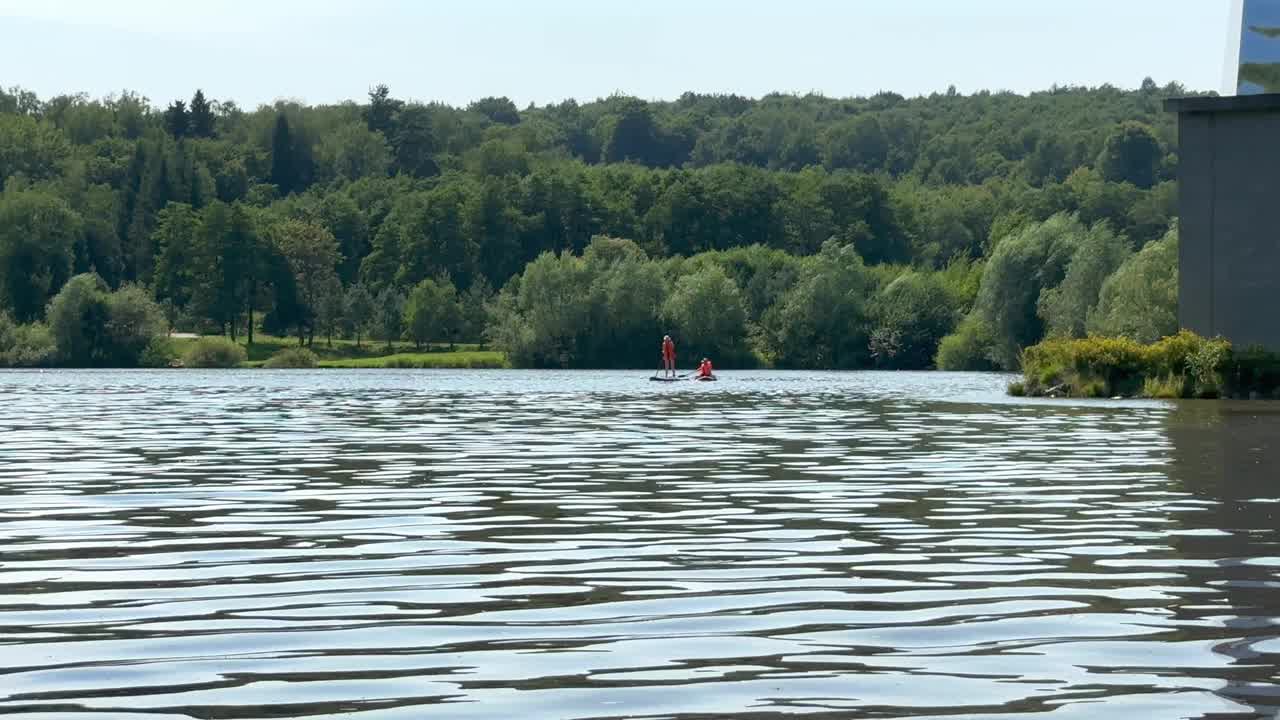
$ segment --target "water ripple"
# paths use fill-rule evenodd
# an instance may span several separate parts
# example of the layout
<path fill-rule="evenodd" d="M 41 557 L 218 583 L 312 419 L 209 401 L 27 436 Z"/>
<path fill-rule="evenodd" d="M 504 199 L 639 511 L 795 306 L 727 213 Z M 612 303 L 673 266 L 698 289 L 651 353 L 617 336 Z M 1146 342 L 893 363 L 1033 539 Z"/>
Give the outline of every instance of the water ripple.
<path fill-rule="evenodd" d="M 626 373 L 471 372 L 70 372 L 0 373 L 0 714 L 36 718 L 207 718 L 330 717 L 408 718 L 839 717 L 995 718 L 1274 717 L 1280 707 L 1280 558 L 1279 413 L 1266 405 L 1036 402 L 1003 398 L 999 375 L 727 373 L 722 383 L 656 387 Z"/>

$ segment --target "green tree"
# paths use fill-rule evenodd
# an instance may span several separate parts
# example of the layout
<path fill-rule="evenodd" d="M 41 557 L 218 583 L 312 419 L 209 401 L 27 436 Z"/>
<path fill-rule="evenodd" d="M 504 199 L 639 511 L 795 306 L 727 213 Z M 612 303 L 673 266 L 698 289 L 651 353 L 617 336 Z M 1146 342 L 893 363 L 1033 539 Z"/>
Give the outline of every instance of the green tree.
<path fill-rule="evenodd" d="M 514 125 L 520 123 L 520 116 L 514 103 L 505 97 L 487 97 L 473 102 L 467 107 L 468 111 L 477 113 L 484 116 L 492 122 L 507 125 Z"/>
<path fill-rule="evenodd" d="M 174 100 L 164 113 L 164 123 L 166 131 L 176 139 L 182 139 L 190 133 L 191 125 L 191 117 L 183 100 Z"/>
<path fill-rule="evenodd" d="M 986 266 L 974 311 L 978 319 L 995 337 L 994 360 L 1005 369 L 1017 369 L 1022 348 L 1039 342 L 1044 336 L 1044 324 L 1036 310 L 1042 293 L 1062 282 L 1069 264 L 1088 232 L 1075 216 L 1057 215 L 1042 223 L 1032 225 L 997 244 Z"/>
<path fill-rule="evenodd" d="M 662 155 L 659 140 L 659 133 L 652 110 L 646 102 L 636 98 L 620 97 L 615 99 L 615 110 L 602 120 L 598 130 L 603 139 L 602 144 L 605 162 L 631 161 L 651 166 L 659 165 Z"/>
<path fill-rule="evenodd" d="M 132 367 L 138 365 L 143 353 L 151 342 L 163 333 L 164 321 L 160 309 L 144 290 L 136 286 L 126 286 L 112 294 L 99 276 L 90 273 L 73 276 L 51 301 L 47 310 L 48 325 L 53 336 L 59 361 L 74 367 Z"/>
<path fill-rule="evenodd" d="M 50 302 L 46 313 L 47 321 L 55 342 L 59 362 L 70 366 L 89 367 L 106 365 L 109 343 L 108 332 L 109 312 L 107 300 L 108 288 L 96 274 L 82 274 L 71 278 Z"/>
<path fill-rule="evenodd" d="M 157 224 L 152 240 L 158 256 L 154 278 L 154 289 L 156 298 L 165 303 L 176 312 L 185 309 L 190 303 L 195 282 L 193 265 L 190 261 L 195 251 L 194 243 L 199 231 L 200 216 L 188 205 L 181 203 L 170 203 L 157 215 Z"/>
<path fill-rule="evenodd" d="M 459 297 L 459 310 L 460 314 L 458 334 L 459 338 L 465 342 L 474 342 L 483 340 L 487 322 L 489 307 L 494 297 L 494 289 L 482 275 Z"/>
<path fill-rule="evenodd" d="M 722 365 L 733 366 L 750 365 L 752 360 L 747 344 L 746 311 L 741 292 L 731 279 L 719 268 L 711 266 L 677 279 L 663 307 L 662 316 L 674 329 L 672 334 L 691 363 L 705 356 Z"/>
<path fill-rule="evenodd" d="M 821 154 L 823 165 L 832 170 L 847 169 L 873 172 L 881 170 L 885 165 L 889 152 L 888 140 L 875 115 L 860 115 L 828 128 L 821 141 Z"/>
<path fill-rule="evenodd" d="M 338 239 L 341 258 L 338 270 L 339 276 L 345 286 L 357 281 L 361 260 L 368 255 L 370 247 L 369 236 L 370 230 L 368 217 L 360 207 L 349 195 L 334 193 L 324 196 L 320 203 L 317 214 L 317 220 Z"/>
<path fill-rule="evenodd" d="M 39 191 L 19 191 L 10 189 L 0 194 L 0 300 L 18 322 L 27 322 L 39 318 L 47 300 L 68 280 L 71 273 L 75 247 L 80 242 L 83 226 L 82 219 L 64 201 L 53 195 Z"/>
<path fill-rule="evenodd" d="M 876 329 L 872 331 L 871 350 L 875 364 L 882 368 L 921 370 L 932 366 L 943 338 L 954 330 L 957 323 L 957 312 L 946 289 L 936 274 L 908 272 L 889 283 L 872 302 L 870 315 Z"/>
<path fill-rule="evenodd" d="M 344 316 L 348 327 L 354 336 L 357 348 L 361 346 L 362 336 L 366 334 L 373 325 L 376 316 L 377 306 L 373 297 L 366 287 L 362 284 L 354 284 L 348 288 L 345 297 Z"/>
<path fill-rule="evenodd" d="M 286 260 L 293 273 L 302 313 L 298 329 L 299 342 L 309 344 L 313 341 L 316 321 L 321 299 L 325 294 L 326 288 L 336 277 L 336 268 L 340 260 L 337 239 L 323 227 L 303 221 L 286 220 L 273 227 L 273 236 L 275 247 Z"/>
<path fill-rule="evenodd" d="M 1080 338 L 1085 336 L 1087 321 L 1097 304 L 1104 281 L 1120 267 L 1132 253 L 1128 240 L 1117 235 L 1105 224 L 1099 224 L 1090 229 L 1083 236 L 1067 268 L 1063 281 L 1057 286 L 1043 291 L 1038 302 L 1038 313 L 1044 321 L 1047 335 Z"/>
<path fill-rule="evenodd" d="M 406 334 L 414 343 L 418 349 L 433 340 L 448 339 L 452 346 L 459 323 L 460 317 L 456 288 L 447 280 L 423 279 L 410 293 L 404 308 Z"/>
<path fill-rule="evenodd" d="M 428 177 L 438 173 L 439 169 L 433 158 L 437 144 L 432 124 L 430 110 L 420 105 L 410 105 L 403 108 L 398 115 L 393 141 L 393 150 L 395 166 L 398 170 L 415 177 Z"/>
<path fill-rule="evenodd" d="M 213 138 L 215 133 L 215 117 L 211 105 L 201 90 L 197 89 L 191 100 L 189 109 L 190 123 L 190 133 L 193 137 L 202 138 Z"/>
<path fill-rule="evenodd" d="M 345 295 L 341 284 L 336 274 L 330 274 L 322 283 L 319 289 L 318 304 L 316 310 L 316 326 L 319 332 L 325 336 L 327 345 L 331 348 L 334 334 L 341 332 L 345 321 Z"/>
<path fill-rule="evenodd" d="M 60 176 L 70 160 L 73 150 L 65 135 L 52 125 L 37 121 L 34 117 L 0 114 L 0 190 L 4 189 L 11 177 L 19 176 L 30 181 L 49 180 Z"/>
<path fill-rule="evenodd" d="M 390 139 L 395 135 L 396 117 L 405 103 L 401 101 L 391 97 L 388 85 L 380 84 L 368 91 L 369 105 L 364 108 L 362 112 L 368 131 L 381 133 L 385 138 Z"/>
<path fill-rule="evenodd" d="M 1107 336 L 1123 336 L 1146 344 L 1176 333 L 1178 329 L 1178 232 L 1176 228 L 1169 231 L 1163 239 L 1150 243 L 1135 255 L 1131 256 L 1103 283 L 1098 305 L 1088 318 L 1088 329 L 1090 333 Z"/>
<path fill-rule="evenodd" d="M 107 333 L 110 343 L 106 355 L 108 364 L 121 367 L 133 367 L 141 364 L 144 353 L 154 340 L 164 334 L 166 326 L 162 311 L 145 289 L 136 285 L 126 285 L 107 296 Z"/>
<path fill-rule="evenodd" d="M 255 293 L 254 284 L 260 240 L 244 207 L 215 202 L 203 208 L 194 240 L 193 254 L 201 271 L 194 279 L 191 302 L 194 314 L 215 324 L 234 341 L 238 336 L 240 322 L 246 312 L 251 312 Z M 253 321 L 248 322 L 251 338 Z"/>
<path fill-rule="evenodd" d="M 669 325 L 663 318 L 663 307 L 668 297 L 669 282 L 660 265 L 649 260 L 636 244 L 627 240 L 596 237 L 583 255 L 587 271 L 593 277 L 589 291 L 592 307 L 593 326 L 586 343 L 590 365 L 620 367 L 644 366 L 651 359 L 656 366 L 655 340 L 667 332 Z M 720 356 L 725 363 L 735 362 L 733 358 Z"/>
<path fill-rule="evenodd" d="M 1150 126 L 1140 122 L 1130 121 L 1121 124 L 1109 135 L 1097 160 L 1097 167 L 1105 179 L 1111 182 L 1126 182 L 1146 190 L 1154 185 L 1164 153 L 1159 141 Z"/>
<path fill-rule="evenodd" d="M 991 371 L 1000 369 L 1000 362 L 998 353 L 999 345 L 995 330 L 984 320 L 976 314 L 971 314 L 961 322 L 955 333 L 944 338 L 940 344 L 936 361 L 937 369 L 951 371 Z"/>
<path fill-rule="evenodd" d="M 867 365 L 869 355 L 868 298 L 872 280 L 853 246 L 827 242 L 819 255 L 807 262 L 801 278 L 762 318 L 764 349 L 780 367 L 799 368 L 853 368 Z"/>
<path fill-rule="evenodd" d="M 396 287 L 392 286 L 386 288 L 378 294 L 376 301 L 378 330 L 380 338 L 385 341 L 387 349 L 390 350 L 393 342 L 401 338 L 404 327 L 404 314 L 405 296 Z"/>
<path fill-rule="evenodd" d="M 358 123 L 349 123 L 323 136 L 317 151 L 321 176 L 325 178 L 339 178 L 353 181 L 367 176 L 380 177 L 386 175 L 391 162 L 390 151 L 383 137 L 366 129 Z"/>
<path fill-rule="evenodd" d="M 295 143 L 288 119 L 283 112 L 276 115 L 275 129 L 272 134 L 270 180 L 278 189 L 282 196 L 286 196 L 298 188 L 299 182 Z"/>
<path fill-rule="evenodd" d="M 588 268 L 581 258 L 566 254 L 558 256 L 548 252 L 541 255 L 527 265 L 523 273 L 506 286 L 496 301 L 488 336 L 495 346 L 508 352 L 516 366 L 545 368 L 558 367 L 583 367 L 591 364 L 581 348 L 582 340 L 589 334 L 592 301 L 581 289 L 589 286 L 591 281 Z"/>

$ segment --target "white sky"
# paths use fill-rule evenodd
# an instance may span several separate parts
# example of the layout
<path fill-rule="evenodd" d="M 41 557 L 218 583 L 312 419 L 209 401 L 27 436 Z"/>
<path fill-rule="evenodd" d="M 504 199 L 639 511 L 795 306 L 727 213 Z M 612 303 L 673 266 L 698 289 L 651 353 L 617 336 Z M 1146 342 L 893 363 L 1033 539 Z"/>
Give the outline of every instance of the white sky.
<path fill-rule="evenodd" d="M 397 97 L 462 104 L 487 95 L 508 95 L 521 107 L 573 97 L 585 101 L 618 91 L 647 98 L 673 98 L 686 90 L 761 95 L 771 91 L 820 92 L 830 96 L 867 95 L 884 89 L 915 96 L 956 86 L 963 92 L 985 89 L 1025 92 L 1060 84 L 1137 86 L 1146 75 L 1163 84 L 1174 79 L 1194 89 L 1217 89 L 1222 80 L 1229 0 L 665 0 L 203 0 L 0 0 L 0 86 L 21 85 L 42 95 L 84 91 L 96 97 L 129 88 L 162 105 L 202 87 L 210 97 L 235 100 L 245 108 L 286 96 L 318 104 L 364 98 L 370 85 L 386 82 Z"/>

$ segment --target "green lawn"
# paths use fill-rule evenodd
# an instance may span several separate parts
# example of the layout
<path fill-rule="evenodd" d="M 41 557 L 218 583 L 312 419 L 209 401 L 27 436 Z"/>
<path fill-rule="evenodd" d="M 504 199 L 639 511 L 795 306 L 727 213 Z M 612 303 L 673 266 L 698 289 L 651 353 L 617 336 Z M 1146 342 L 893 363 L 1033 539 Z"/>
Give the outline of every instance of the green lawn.
<path fill-rule="evenodd" d="M 504 354 L 496 351 L 459 350 L 452 352 L 397 353 L 392 355 L 376 357 L 334 359 L 321 359 L 320 366 L 324 368 L 499 368 L 506 367 L 506 359 Z"/>
<path fill-rule="evenodd" d="M 451 347 L 447 344 L 430 344 L 418 349 L 410 342 L 395 342 L 389 346 L 384 342 L 363 341 L 359 347 L 353 340 L 334 339 L 331 346 L 324 338 L 316 338 L 310 348 L 320 358 L 320 368 L 506 368 L 506 355 L 497 351 L 481 349 L 480 345 L 459 343 Z M 249 367 L 258 367 L 279 351 L 298 346 L 298 339 L 256 334 L 253 345 L 247 345 L 244 337 L 238 338 L 238 342 L 246 347 Z M 190 338 L 172 338 L 170 343 L 179 357 L 194 340 Z"/>

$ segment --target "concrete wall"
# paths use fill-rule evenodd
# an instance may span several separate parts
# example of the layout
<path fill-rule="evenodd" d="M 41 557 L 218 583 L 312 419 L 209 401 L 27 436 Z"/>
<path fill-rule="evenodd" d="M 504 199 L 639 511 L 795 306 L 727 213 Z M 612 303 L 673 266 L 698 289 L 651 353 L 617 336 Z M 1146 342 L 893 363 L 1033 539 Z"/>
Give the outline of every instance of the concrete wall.
<path fill-rule="evenodd" d="M 1180 269 L 1179 314 L 1181 326 L 1203 335 L 1225 337 L 1239 348 L 1260 345 L 1280 351 L 1280 95 L 1229 98 L 1200 98 L 1169 102 L 1170 108 L 1179 112 Z"/>

